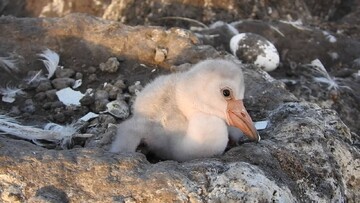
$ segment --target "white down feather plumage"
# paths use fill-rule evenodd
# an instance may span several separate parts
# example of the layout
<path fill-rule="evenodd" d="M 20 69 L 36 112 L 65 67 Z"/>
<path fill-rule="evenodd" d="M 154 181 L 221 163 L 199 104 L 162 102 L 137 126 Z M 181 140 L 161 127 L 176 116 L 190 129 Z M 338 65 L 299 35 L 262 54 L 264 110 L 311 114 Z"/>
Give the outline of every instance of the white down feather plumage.
<path fill-rule="evenodd" d="M 144 142 L 153 153 L 164 159 L 172 159 L 180 161 L 184 161 L 203 157 L 207 157 L 223 153 L 228 143 L 228 125 L 234 126 L 240 129 L 251 139 L 257 141 L 259 140 L 259 136 L 242 102 L 245 89 L 243 75 L 241 69 L 235 63 L 219 59 L 209 60 L 198 63 L 188 71 L 159 77 L 145 87 L 137 97 L 134 106 L 134 113 L 131 118 L 119 124 L 116 138 L 113 143 L 110 151 L 115 152 L 134 152 L 140 143 Z"/>

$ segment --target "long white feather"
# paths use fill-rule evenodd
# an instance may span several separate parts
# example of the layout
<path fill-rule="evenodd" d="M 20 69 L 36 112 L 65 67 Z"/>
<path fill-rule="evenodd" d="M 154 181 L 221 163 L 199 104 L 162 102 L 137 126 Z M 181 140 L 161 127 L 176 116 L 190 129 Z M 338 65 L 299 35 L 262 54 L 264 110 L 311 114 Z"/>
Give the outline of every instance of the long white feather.
<path fill-rule="evenodd" d="M 334 90 L 338 89 L 339 86 L 338 85 L 334 80 L 329 80 L 328 78 L 322 77 L 314 77 L 314 80 L 319 83 L 329 84 L 328 85 L 327 89 L 329 90 L 334 89 L 336 89 Z"/>
<path fill-rule="evenodd" d="M 309 65 L 312 69 L 321 74 L 324 77 L 313 77 L 314 81 L 318 82 L 319 83 L 327 84 L 328 85 L 327 89 L 330 90 L 335 89 L 333 90 L 337 90 L 340 88 L 347 89 L 351 91 L 353 91 L 352 88 L 348 87 L 349 86 L 339 85 L 338 83 L 339 79 L 336 78 L 331 76 L 330 75 L 327 71 L 326 69 L 319 59 L 315 59 Z"/>
<path fill-rule="evenodd" d="M 63 148 L 66 148 L 65 145 L 70 142 L 71 142 L 72 138 L 76 136 L 79 129 L 73 125 L 63 126 L 57 124 L 51 123 L 47 124 L 44 129 L 37 128 L 32 126 L 26 126 L 22 125 L 13 118 L 5 115 L 0 115 L 0 130 L 6 133 L 23 139 L 36 141 L 34 143 L 42 146 L 41 142 L 37 142 L 37 140 L 44 140 L 58 144 Z"/>
<path fill-rule="evenodd" d="M 49 49 L 47 49 L 40 54 L 37 55 L 44 58 L 45 59 L 40 59 L 44 64 L 48 72 L 48 79 L 49 79 L 53 76 L 55 72 L 58 67 L 59 62 L 60 58 L 58 54 L 55 52 Z"/>
<path fill-rule="evenodd" d="M 45 80 L 47 79 L 45 77 L 40 74 L 42 74 L 42 70 L 41 70 L 36 73 L 32 75 L 30 75 L 26 78 L 24 80 L 27 84 L 31 84 L 31 83 L 40 81 Z"/>
<path fill-rule="evenodd" d="M 6 133 L 23 139 L 30 140 L 38 139 L 42 139 L 50 141 L 55 141 L 63 139 L 61 133 L 55 131 L 45 130 L 30 126 L 24 126 L 18 123 L 15 119 L 5 115 L 0 115 L 0 131 L 2 131 Z"/>

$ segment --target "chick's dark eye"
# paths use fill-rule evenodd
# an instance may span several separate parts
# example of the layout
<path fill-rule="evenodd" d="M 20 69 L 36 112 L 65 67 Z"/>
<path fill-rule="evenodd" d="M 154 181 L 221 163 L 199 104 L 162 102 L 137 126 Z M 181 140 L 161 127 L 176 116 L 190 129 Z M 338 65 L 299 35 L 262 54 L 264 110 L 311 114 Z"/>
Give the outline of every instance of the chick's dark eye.
<path fill-rule="evenodd" d="M 222 93 L 224 97 L 230 97 L 231 93 L 229 89 L 225 89 L 221 91 L 223 92 Z"/>

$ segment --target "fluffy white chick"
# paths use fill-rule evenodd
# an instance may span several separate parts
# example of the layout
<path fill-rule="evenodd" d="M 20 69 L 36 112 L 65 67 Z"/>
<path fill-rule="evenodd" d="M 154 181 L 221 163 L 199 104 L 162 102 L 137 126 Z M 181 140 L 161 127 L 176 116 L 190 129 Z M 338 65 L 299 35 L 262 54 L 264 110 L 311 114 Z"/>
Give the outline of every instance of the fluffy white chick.
<path fill-rule="evenodd" d="M 188 71 L 159 77 L 145 87 L 137 97 L 134 106 L 134 113 L 132 117 L 118 125 L 117 135 L 110 149 L 111 152 L 135 152 L 140 142 L 144 142 L 152 152 L 161 158 L 182 161 L 211 156 L 218 155 L 224 152 L 228 142 L 228 125 L 239 128 L 244 134 L 252 140 L 257 141 L 261 140 L 250 117 L 245 108 L 242 101 L 245 89 L 243 75 L 239 66 L 232 62 L 220 59 L 212 59 L 203 61 L 195 65 Z"/>

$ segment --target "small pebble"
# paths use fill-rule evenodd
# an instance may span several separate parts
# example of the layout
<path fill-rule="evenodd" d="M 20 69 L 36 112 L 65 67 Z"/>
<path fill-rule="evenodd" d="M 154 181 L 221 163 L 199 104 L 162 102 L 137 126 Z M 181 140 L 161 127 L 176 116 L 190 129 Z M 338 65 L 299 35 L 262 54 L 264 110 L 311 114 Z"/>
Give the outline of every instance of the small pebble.
<path fill-rule="evenodd" d="M 109 99 L 111 100 L 115 100 L 117 98 L 118 94 L 121 94 L 122 92 L 122 90 L 121 89 L 113 88 L 113 89 L 109 91 Z"/>
<path fill-rule="evenodd" d="M 57 69 L 57 71 L 55 73 L 56 78 L 70 78 L 74 76 L 75 75 L 75 71 L 72 69 L 65 68 L 63 69 Z"/>
<path fill-rule="evenodd" d="M 125 94 L 119 94 L 117 95 L 117 99 L 115 100 L 122 100 L 128 102 L 130 102 L 128 101 L 132 98 L 131 94 L 127 93 L 123 93 Z"/>
<path fill-rule="evenodd" d="M 124 81 L 122 80 L 117 80 L 114 84 L 115 87 L 119 87 L 118 88 L 123 90 L 127 88 L 127 87 Z"/>
<path fill-rule="evenodd" d="M 97 79 L 97 75 L 95 74 L 90 74 L 88 77 L 88 82 L 90 83 L 95 82 L 99 79 Z"/>
<path fill-rule="evenodd" d="M 46 94 L 44 92 L 40 92 L 34 95 L 34 99 L 35 101 L 39 101 L 40 102 L 45 100 L 46 98 Z"/>
<path fill-rule="evenodd" d="M 106 127 L 109 125 L 107 124 L 113 123 L 111 124 L 115 124 L 117 123 L 116 119 L 112 116 L 107 114 L 100 114 L 98 119 L 101 124 Z"/>
<path fill-rule="evenodd" d="M 105 90 L 96 90 L 95 94 L 94 96 L 95 100 L 107 100 L 109 96 L 108 92 Z"/>
<path fill-rule="evenodd" d="M 85 95 L 81 100 L 80 98 L 80 102 L 82 106 L 87 106 L 93 104 L 95 101 L 94 97 L 89 95 Z"/>
<path fill-rule="evenodd" d="M 49 101 L 54 101 L 58 99 L 56 94 L 57 90 L 55 89 L 51 89 L 53 90 L 49 90 L 45 92 L 46 96 Z"/>
<path fill-rule="evenodd" d="M 41 81 L 37 87 L 36 90 L 36 92 L 44 92 L 48 90 L 53 89 L 52 85 L 51 85 L 50 81 Z"/>
<path fill-rule="evenodd" d="M 12 116 L 19 116 L 21 113 L 22 112 L 18 109 L 20 108 L 16 106 L 12 106 L 9 112 L 9 115 Z"/>
<path fill-rule="evenodd" d="M 103 89 L 108 92 L 115 87 L 111 84 L 109 83 L 105 83 L 107 84 L 104 84 L 104 88 Z"/>
<path fill-rule="evenodd" d="M 36 109 L 34 103 L 32 99 L 27 99 L 26 101 L 25 99 L 24 105 L 21 109 L 22 112 L 31 114 L 34 113 Z"/>
<path fill-rule="evenodd" d="M 67 87 L 71 87 L 74 84 L 75 80 L 71 78 L 57 78 L 53 80 L 52 81 L 52 85 L 58 90 L 59 90 L 63 89 Z"/>
<path fill-rule="evenodd" d="M 83 74 L 79 72 L 78 71 L 75 75 L 75 78 L 76 80 L 83 79 Z"/>
<path fill-rule="evenodd" d="M 129 92 L 132 94 L 136 94 L 142 90 L 143 88 L 140 82 L 141 81 L 137 81 L 136 83 L 135 81 L 135 84 L 128 87 Z"/>
<path fill-rule="evenodd" d="M 90 107 L 91 109 L 94 113 L 98 113 L 106 110 L 106 104 L 110 102 L 107 100 L 95 100 L 94 105 L 93 105 Z"/>
<path fill-rule="evenodd" d="M 47 102 L 43 104 L 42 107 L 44 110 L 47 110 L 51 109 L 52 102 Z"/>
<path fill-rule="evenodd" d="M 129 107 L 125 101 L 121 100 L 114 100 L 116 101 L 109 102 L 106 106 L 107 110 L 106 111 L 117 118 L 123 119 L 127 119 L 125 118 L 129 117 L 130 113 Z"/>
<path fill-rule="evenodd" d="M 56 109 L 57 108 L 62 108 L 66 106 L 61 102 L 59 101 L 54 101 L 56 102 L 51 102 L 51 108 Z M 63 109 L 59 109 L 61 110 Z"/>
<path fill-rule="evenodd" d="M 97 69 L 95 67 L 91 66 L 87 69 L 88 74 L 89 73 L 95 73 Z"/>
<path fill-rule="evenodd" d="M 99 66 L 100 70 L 104 72 L 114 73 L 115 72 L 118 70 L 120 64 L 116 57 L 112 57 L 108 59 L 105 63 L 101 63 Z"/>
<path fill-rule="evenodd" d="M 59 112 L 60 113 L 55 114 L 53 117 L 55 121 L 56 122 L 60 123 L 64 123 L 66 119 L 66 117 L 63 113 Z"/>

